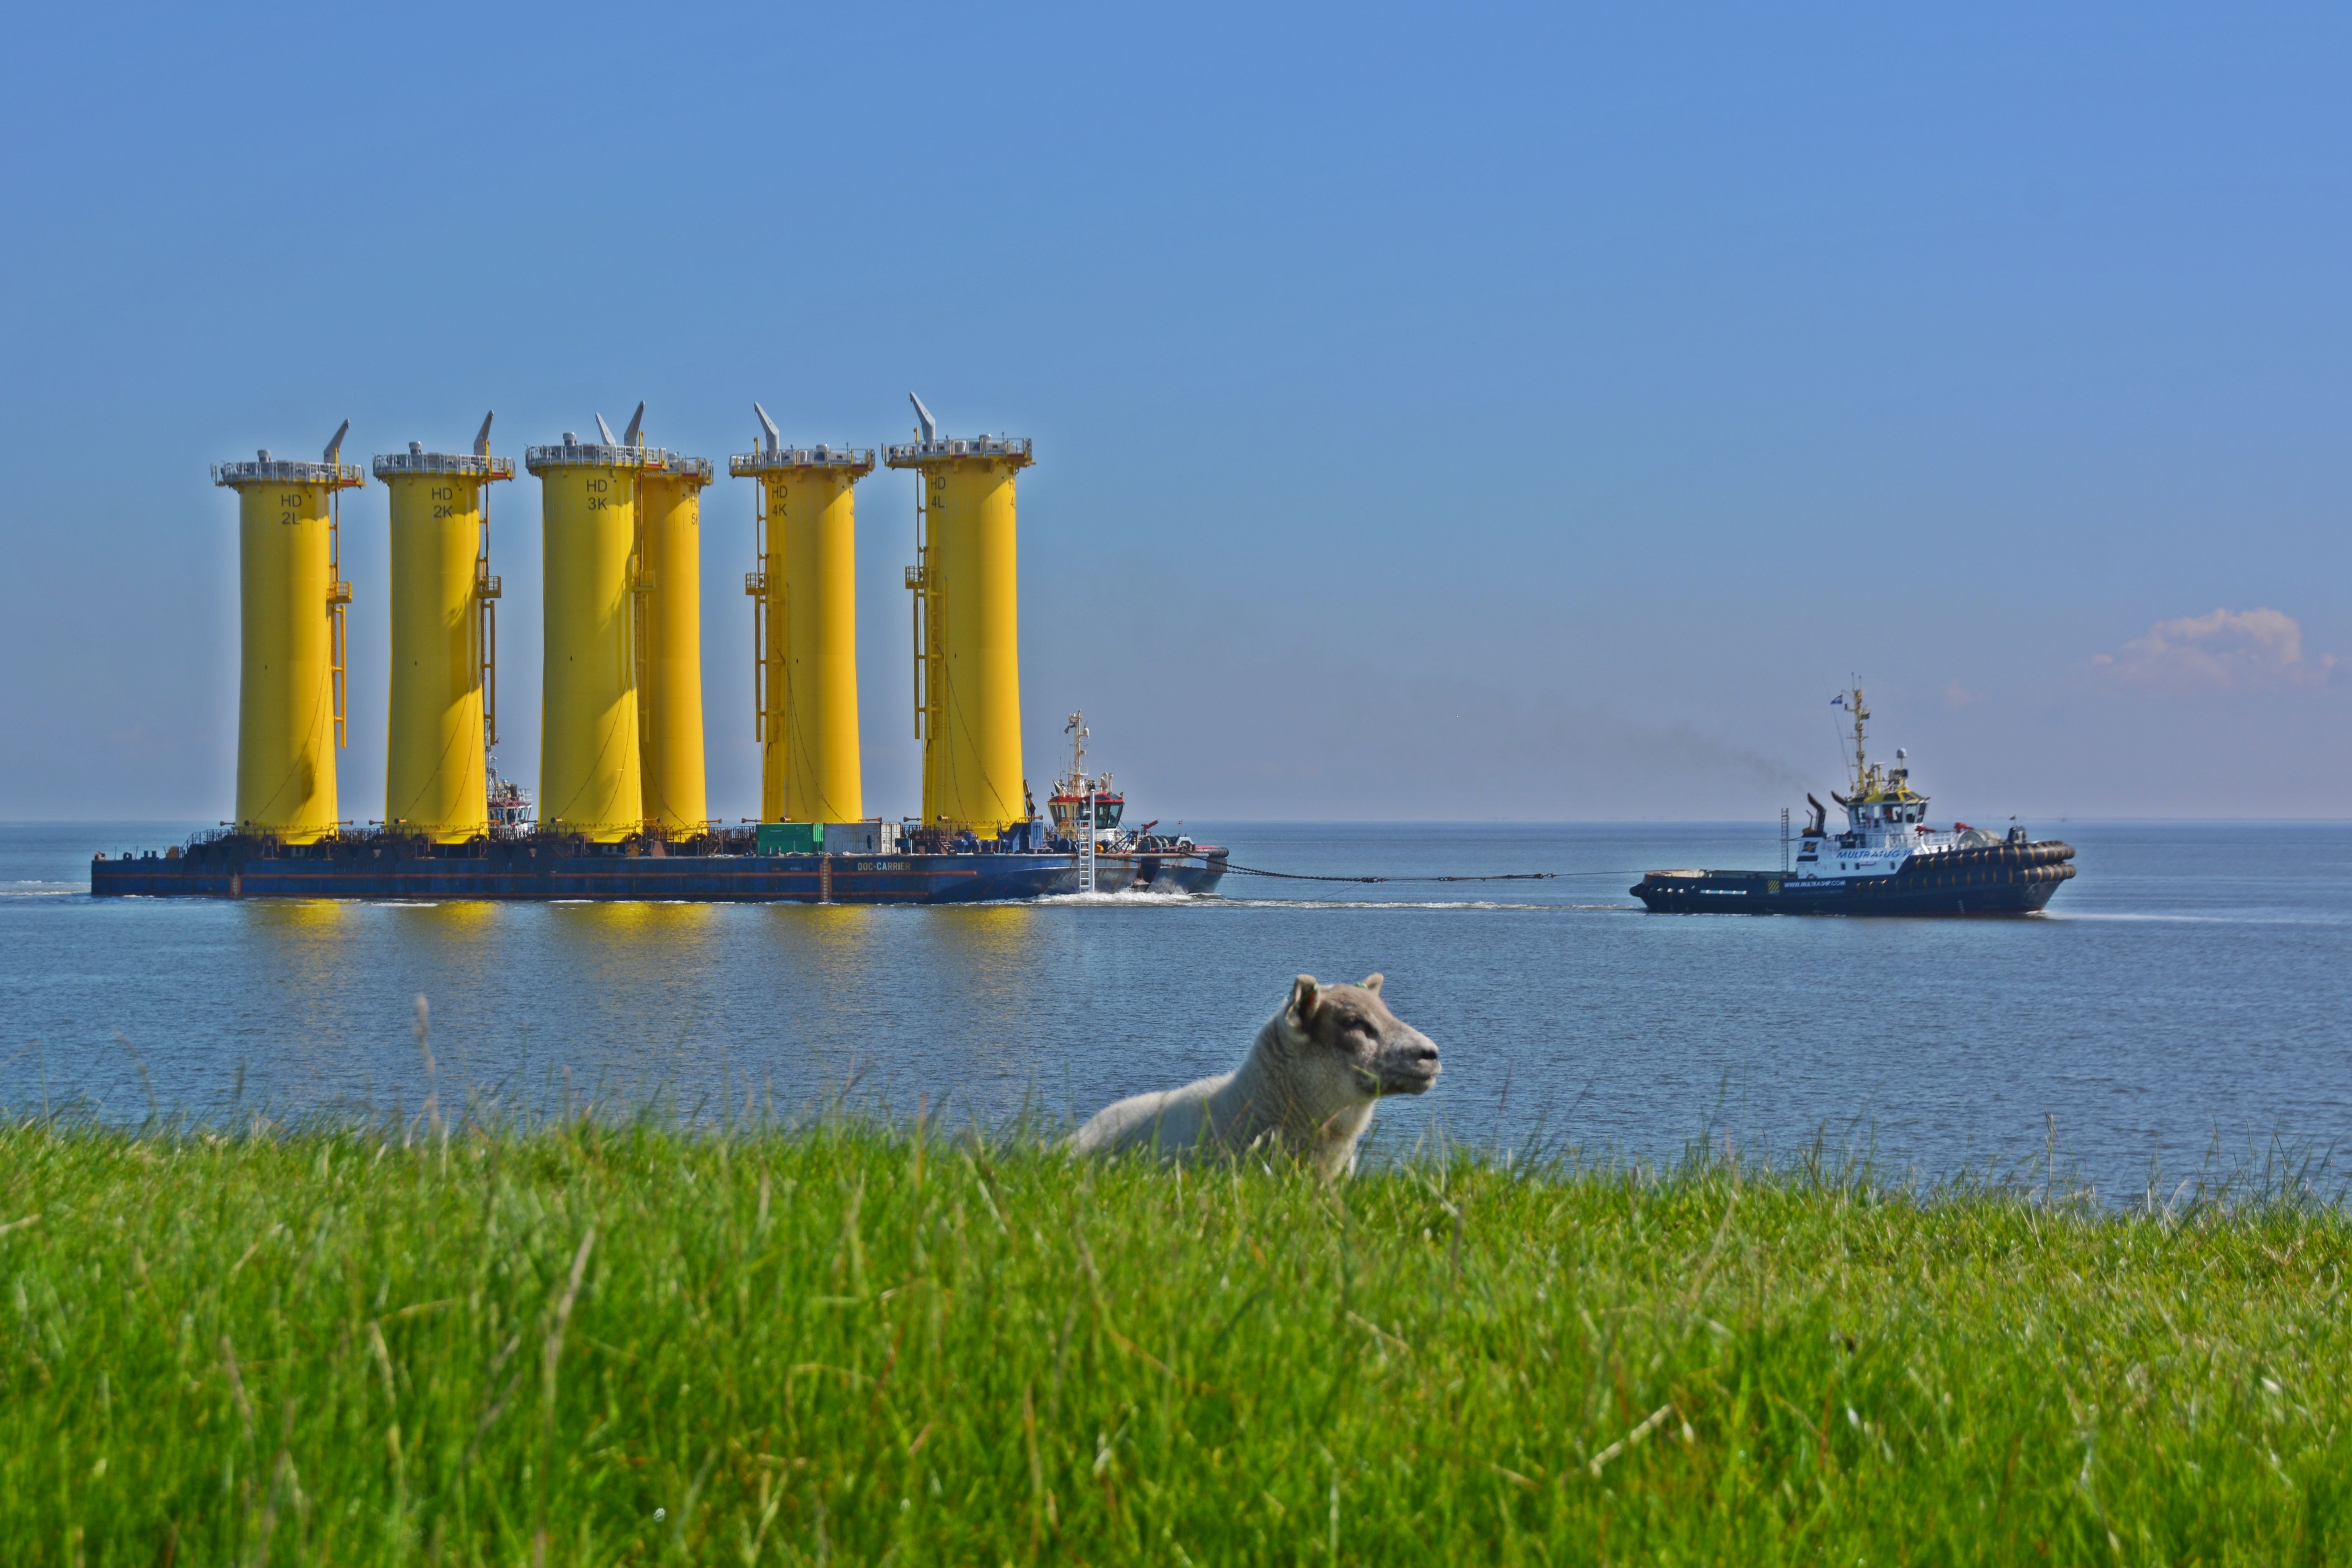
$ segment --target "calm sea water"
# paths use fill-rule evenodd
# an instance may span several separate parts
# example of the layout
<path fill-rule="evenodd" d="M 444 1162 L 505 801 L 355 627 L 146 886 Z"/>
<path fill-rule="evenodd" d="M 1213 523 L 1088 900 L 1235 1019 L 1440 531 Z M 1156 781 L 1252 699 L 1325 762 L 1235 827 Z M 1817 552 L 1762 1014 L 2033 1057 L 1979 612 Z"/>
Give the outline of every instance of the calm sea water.
<path fill-rule="evenodd" d="M 1818 1137 L 1927 1178 L 2040 1157 L 2053 1121 L 2062 1155 L 2113 1198 L 2283 1147 L 2327 1160 L 2352 1132 L 2352 826 L 2072 824 L 2052 830 L 2078 846 L 2080 871 L 2044 917 L 1996 921 L 1648 916 L 1625 890 L 1647 867 L 1777 865 L 1777 829 L 1753 826 L 1195 826 L 1244 865 L 1320 874 L 1561 873 L 1550 882 L 1326 884 L 1233 876 L 1217 900 L 1112 899 L 938 910 L 733 905 L 239 902 L 89 899 L 89 853 L 175 841 L 189 824 L 0 826 L 0 1100 L 19 1109 L 71 1099 L 134 1120 L 150 1105 L 217 1114 L 237 1092 L 278 1112 L 414 1108 L 425 1091 L 414 1000 L 426 995 L 444 1100 L 460 1084 L 535 1104 L 671 1097 L 683 1110 L 803 1109 L 828 1096 L 998 1120 L 1025 1105 L 1063 1115 L 1232 1066 L 1300 971 L 1336 980 L 1385 971 L 1391 1005 L 1440 1043 L 1446 1071 L 1431 1095 L 1382 1107 L 1382 1136 L 1393 1147 L 1438 1127 L 1473 1143 L 1538 1139 L 1600 1153 L 1671 1160 L 1695 1139 L 1789 1152 Z"/>

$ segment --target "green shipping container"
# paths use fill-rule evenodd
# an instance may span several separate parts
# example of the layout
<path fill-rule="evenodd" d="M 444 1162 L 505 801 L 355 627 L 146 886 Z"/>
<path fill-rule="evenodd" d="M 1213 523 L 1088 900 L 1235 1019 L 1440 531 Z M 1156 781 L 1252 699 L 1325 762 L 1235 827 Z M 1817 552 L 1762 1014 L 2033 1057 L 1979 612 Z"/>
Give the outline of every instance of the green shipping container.
<path fill-rule="evenodd" d="M 756 849 L 761 855 L 816 853 L 824 848 L 824 825 L 820 823 L 759 823 L 757 829 Z"/>

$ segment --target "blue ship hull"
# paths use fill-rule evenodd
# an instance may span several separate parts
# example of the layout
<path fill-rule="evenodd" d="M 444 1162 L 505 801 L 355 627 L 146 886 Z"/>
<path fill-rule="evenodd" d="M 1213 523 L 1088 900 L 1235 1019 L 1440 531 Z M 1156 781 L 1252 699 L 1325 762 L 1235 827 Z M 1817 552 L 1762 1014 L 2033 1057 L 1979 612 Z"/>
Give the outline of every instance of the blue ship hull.
<path fill-rule="evenodd" d="M 1653 912 L 1924 916 L 2024 914 L 2042 910 L 2063 882 L 2076 875 L 2073 847 L 2058 841 L 1965 849 L 1935 856 L 1915 857 L 1893 876 L 1796 879 L 1782 873 L 1740 870 L 1651 872 L 1629 890 Z"/>
<path fill-rule="evenodd" d="M 626 853 L 618 847 L 492 843 L 445 847 L 349 841 L 299 847 L 199 846 L 177 857 L 151 856 L 92 860 L 91 892 L 99 896 L 190 896 L 304 899 L 678 900 L 933 904 L 1031 899 L 1076 891 L 1079 875 L 1075 857 L 1058 853 L 908 854 L 890 856 Z"/>
<path fill-rule="evenodd" d="M 1202 894 L 1214 891 L 1226 869 L 1225 851 L 1219 849 L 1192 856 L 1172 851 L 1160 854 L 1143 853 L 1097 856 L 1096 868 L 1096 890 L 1102 893 L 1138 892 Z M 1071 891 L 1078 885 L 1075 872 Z"/>

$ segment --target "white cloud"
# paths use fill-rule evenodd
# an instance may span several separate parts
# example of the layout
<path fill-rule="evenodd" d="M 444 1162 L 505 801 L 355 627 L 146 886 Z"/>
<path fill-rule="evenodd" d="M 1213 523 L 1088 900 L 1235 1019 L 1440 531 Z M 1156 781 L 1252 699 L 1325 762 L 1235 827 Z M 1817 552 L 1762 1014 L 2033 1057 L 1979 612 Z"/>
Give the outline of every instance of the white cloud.
<path fill-rule="evenodd" d="M 2261 607 L 2241 612 L 2220 607 L 2210 614 L 2159 622 L 2145 636 L 2126 643 L 2117 653 L 2097 655 L 2092 662 L 2104 675 L 2119 683 L 2188 690 L 2325 683 L 2336 661 L 2336 655 L 2304 656 L 2300 623 L 2282 611 Z"/>

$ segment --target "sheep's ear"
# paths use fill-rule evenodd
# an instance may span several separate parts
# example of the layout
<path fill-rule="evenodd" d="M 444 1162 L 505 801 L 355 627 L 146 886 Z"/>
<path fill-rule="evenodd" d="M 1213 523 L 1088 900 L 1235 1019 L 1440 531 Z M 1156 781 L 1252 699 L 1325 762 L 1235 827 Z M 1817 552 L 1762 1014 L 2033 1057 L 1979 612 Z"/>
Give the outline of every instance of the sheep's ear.
<path fill-rule="evenodd" d="M 1287 1009 L 1297 1023 L 1303 1027 L 1310 1024 L 1320 1005 L 1318 984 L 1312 975 L 1299 974 L 1296 980 Z"/>
<path fill-rule="evenodd" d="M 1374 973 L 1366 977 L 1361 983 L 1361 988 L 1376 995 L 1380 993 L 1384 980 L 1384 975 L 1380 973 Z"/>

